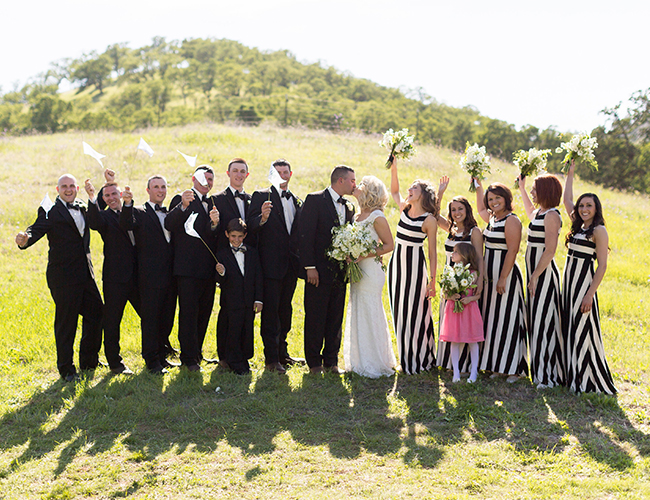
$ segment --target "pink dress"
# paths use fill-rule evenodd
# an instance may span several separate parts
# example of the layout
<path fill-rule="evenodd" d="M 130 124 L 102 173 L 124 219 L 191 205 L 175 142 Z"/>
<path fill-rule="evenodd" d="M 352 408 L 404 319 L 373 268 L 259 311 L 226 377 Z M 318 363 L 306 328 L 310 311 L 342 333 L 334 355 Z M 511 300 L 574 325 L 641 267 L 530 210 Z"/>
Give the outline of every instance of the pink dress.
<path fill-rule="evenodd" d="M 454 313 L 454 300 L 447 300 L 445 307 L 443 321 L 440 330 L 440 340 L 445 342 L 464 343 L 471 343 L 484 341 L 483 321 L 479 310 L 478 301 L 474 301 L 464 306 L 464 310 L 459 313 Z M 474 289 L 469 289 L 467 295 L 470 296 L 474 294 Z"/>

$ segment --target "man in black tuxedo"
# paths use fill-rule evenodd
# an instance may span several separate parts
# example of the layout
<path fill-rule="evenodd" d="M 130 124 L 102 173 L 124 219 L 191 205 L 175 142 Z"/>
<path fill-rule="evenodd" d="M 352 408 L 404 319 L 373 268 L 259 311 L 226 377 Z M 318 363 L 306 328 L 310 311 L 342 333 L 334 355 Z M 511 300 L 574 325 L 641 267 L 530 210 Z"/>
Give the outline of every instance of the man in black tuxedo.
<path fill-rule="evenodd" d="M 83 317 L 79 356 L 79 366 L 81 370 L 94 370 L 99 364 L 98 355 L 102 339 L 102 316 L 103 304 L 95 280 L 90 254 L 90 231 L 87 226 L 86 209 L 79 201 L 75 201 L 79 188 L 73 175 L 65 174 L 59 178 L 56 190 L 59 194 L 53 206 L 46 212 L 43 206 L 39 208 L 36 221 L 23 232 L 18 233 L 15 240 L 19 248 L 26 249 L 47 234 L 49 244 L 48 263 L 46 274 L 48 286 L 56 307 L 54 326 L 57 355 L 57 367 L 61 377 L 69 382 L 78 379 L 73 359 L 74 342 L 79 314 Z"/>
<path fill-rule="evenodd" d="M 119 222 L 119 215 L 122 209 L 122 195 L 117 185 L 113 182 L 106 183 L 99 192 L 108 209 L 99 210 L 95 189 L 90 180 L 86 180 L 85 189 L 89 198 L 87 219 L 89 227 L 99 232 L 104 242 L 104 259 L 102 276 L 104 297 L 104 350 L 111 371 L 116 374 L 133 374 L 131 370 L 125 366 L 120 355 L 120 326 L 127 300 L 131 304 L 140 316 L 140 298 L 137 280 L 137 264 L 134 232 L 121 229 Z"/>
<path fill-rule="evenodd" d="M 166 197 L 167 189 L 166 180 L 161 176 L 154 176 L 148 179 L 147 188 L 149 199 L 141 208 L 133 206 L 133 195 L 127 185 L 122 195 L 123 204 L 119 219 L 120 227 L 126 231 L 132 231 L 135 237 L 138 267 L 138 284 L 141 306 L 142 356 L 150 373 L 164 374 L 171 364 L 165 360 L 176 309 L 176 289 L 172 274 L 173 264 L 173 249 L 171 241 L 171 233 L 163 226 L 168 211 L 162 205 Z"/>
<path fill-rule="evenodd" d="M 304 330 L 305 357 L 312 373 L 320 373 L 325 370 L 335 373 L 344 373 L 338 366 L 338 356 L 342 333 L 342 324 L 346 293 L 346 285 L 343 271 L 327 257 L 326 252 L 332 241 L 332 228 L 353 221 L 354 207 L 342 196 L 352 194 L 356 186 L 355 171 L 349 167 L 342 165 L 333 169 L 331 176 L 331 186 L 322 191 L 308 194 L 303 205 L 300 220 L 300 242 L 299 247 L 301 264 L 306 273 L 306 278 L 304 297 L 305 317 Z"/>
<path fill-rule="evenodd" d="M 253 193 L 248 216 L 249 231 L 257 236 L 257 246 L 264 278 L 264 307 L 261 314 L 261 334 L 264 346 L 266 370 L 285 373 L 287 365 L 304 364 L 304 360 L 299 360 L 291 357 L 288 352 L 287 335 L 291 329 L 292 313 L 292 301 L 300 268 L 298 253 L 298 230 L 301 207 L 301 201 L 287 189 L 292 173 L 291 166 L 287 160 L 279 159 L 272 164 L 284 182 L 279 185 L 280 191 L 274 186 Z"/>
<path fill-rule="evenodd" d="M 174 274 L 177 280 L 179 307 L 179 339 L 181 350 L 180 357 L 181 363 L 191 371 L 200 371 L 199 362 L 203 360 L 202 347 L 213 306 L 216 285 L 214 275 L 216 240 L 212 230 L 218 227 L 219 213 L 214 206 L 214 200 L 207 195 L 213 186 L 214 174 L 212 168 L 207 165 L 202 165 L 197 168 L 192 177 L 193 187 L 174 197 L 170 204 L 170 211 L 165 221 L 165 227 L 173 233 L 174 251 Z M 192 228 L 202 237 L 197 238 L 186 233 L 185 223 L 192 214 L 197 214 Z"/>
<path fill-rule="evenodd" d="M 227 173 L 229 180 L 229 186 L 221 192 L 214 196 L 213 199 L 219 215 L 219 224 L 216 230 L 216 244 L 218 250 L 229 247 L 229 243 L 225 233 L 229 222 L 234 219 L 247 220 L 251 196 L 244 192 L 244 183 L 249 174 L 247 162 L 242 158 L 234 158 L 229 163 Z M 220 293 L 220 310 L 217 323 L 217 347 L 220 366 L 227 368 L 225 348 L 226 344 L 227 318 L 222 312 L 223 299 Z M 254 246 L 254 235 L 249 232 L 245 240 L 246 245 Z"/>

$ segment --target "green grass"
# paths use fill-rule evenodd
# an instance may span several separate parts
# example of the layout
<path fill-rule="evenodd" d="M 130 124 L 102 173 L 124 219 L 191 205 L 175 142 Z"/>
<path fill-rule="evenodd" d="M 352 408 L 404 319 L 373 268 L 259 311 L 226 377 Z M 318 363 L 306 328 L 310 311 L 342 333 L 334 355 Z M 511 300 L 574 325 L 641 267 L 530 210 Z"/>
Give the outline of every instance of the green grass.
<path fill-rule="evenodd" d="M 54 308 L 44 278 L 48 244 L 44 241 L 21 253 L 12 238 L 34 220 L 36 208 L 47 191 L 54 199 L 56 178 L 66 171 L 101 184 L 101 170 L 94 160 L 81 154 L 82 139 L 109 156 L 104 164 L 116 169 L 121 183 L 131 185 L 138 203 L 145 201 L 144 180 L 153 173 L 166 174 L 173 194 L 189 185 L 190 171 L 176 150 L 195 155 L 216 168 L 215 191 L 225 187 L 227 160 L 242 155 L 252 165 L 246 191 L 265 186 L 269 162 L 283 155 L 295 166 L 290 188 L 300 196 L 326 186 L 329 172 L 337 162 L 355 167 L 358 178 L 371 173 L 389 182 L 377 136 L 331 134 L 310 130 L 195 125 L 181 128 L 147 130 L 141 133 L 157 153 L 152 159 L 134 151 L 140 134 L 95 133 L 0 139 L 0 314 L 0 498 L 550 498 L 650 498 L 650 336 L 648 332 L 650 273 L 646 216 L 650 208 L 649 198 L 605 190 L 577 181 L 576 193 L 592 189 L 602 197 L 611 240 L 608 271 L 599 292 L 605 346 L 619 396 L 574 395 L 561 388 L 539 392 L 526 380 L 512 385 L 482 377 L 477 385 L 451 384 L 450 374 L 443 371 L 371 381 L 355 375 L 312 377 L 303 369 L 291 369 L 285 378 L 264 372 L 260 336 L 256 337 L 253 375 L 241 377 L 208 369 L 199 375 L 175 371 L 161 379 L 143 372 L 137 316 L 128 307 L 123 324 L 123 354 L 135 377 L 112 377 L 105 368 L 76 386 L 62 383 L 56 373 L 52 328 Z M 416 177 L 436 181 L 443 174 L 453 177 L 446 198 L 466 193 L 468 182 L 457 166 L 458 155 L 448 150 L 422 146 L 416 159 L 400 167 L 403 189 Z M 295 295 L 294 327 L 289 340 L 292 354 L 302 355 L 302 283 Z M 515 176 L 514 166 L 499 163 L 491 179 L 511 184 Z M 215 353 L 216 306 L 205 343 L 205 353 Z M 101 239 L 93 233 L 92 251 L 96 270 L 101 271 Z M 399 213 L 392 201 L 386 213 L 394 228 Z M 520 199 L 515 192 L 515 209 L 527 224 Z M 556 258 L 562 268 L 566 251 L 561 247 Z M 523 247 L 518 260 L 523 269 Z M 439 234 L 439 250 L 445 235 Z"/>

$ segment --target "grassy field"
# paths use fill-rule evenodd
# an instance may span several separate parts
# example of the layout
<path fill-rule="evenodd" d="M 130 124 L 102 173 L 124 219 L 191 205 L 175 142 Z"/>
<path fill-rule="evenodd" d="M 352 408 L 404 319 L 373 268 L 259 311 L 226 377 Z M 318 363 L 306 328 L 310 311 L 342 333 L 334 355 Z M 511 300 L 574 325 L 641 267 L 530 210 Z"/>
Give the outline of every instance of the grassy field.
<path fill-rule="evenodd" d="M 45 281 L 47 243 L 43 241 L 21 253 L 13 243 L 14 234 L 34 221 L 37 207 L 46 192 L 54 199 L 56 179 L 66 171 L 101 184 L 101 167 L 81 152 L 82 139 L 107 156 L 105 165 L 117 170 L 120 183 L 132 186 L 138 204 L 145 200 L 145 179 L 153 173 L 163 173 L 171 184 L 170 195 L 189 186 L 190 171 L 176 148 L 216 167 L 215 192 L 226 186 L 226 162 L 236 155 L 247 159 L 252 168 L 246 191 L 265 186 L 269 162 L 284 156 L 295 166 L 290 188 L 301 197 L 326 185 L 331 167 L 341 162 L 356 169 L 358 179 L 370 173 L 390 181 L 376 136 L 331 134 L 312 130 L 194 126 L 141 132 L 156 153 L 150 160 L 143 152 L 135 153 L 140 134 L 95 133 L 0 139 L 0 312 L 0 498 L 42 498 L 650 498 L 650 315 L 649 198 L 610 191 L 577 181 L 576 192 L 596 191 L 602 199 L 611 239 L 608 271 L 599 291 L 605 346 L 619 396 L 574 395 L 562 388 L 538 392 L 528 380 L 512 384 L 480 377 L 478 385 L 451 384 L 451 374 L 443 371 L 371 380 L 354 375 L 315 377 L 296 367 L 283 377 L 264 372 L 261 342 L 257 336 L 253 375 L 244 378 L 210 369 L 196 375 L 176 370 L 161 379 L 148 374 L 139 355 L 139 324 L 130 306 L 124 318 L 122 348 L 126 363 L 137 372 L 132 377 L 113 377 L 105 367 L 76 385 L 61 383 L 56 372 L 52 329 L 54 308 Z M 468 181 L 457 166 L 458 153 L 422 146 L 416 159 L 400 168 L 404 191 L 415 177 L 436 181 L 443 173 L 453 178 L 446 198 L 467 193 Z M 302 356 L 302 284 L 298 286 L 290 351 Z M 513 165 L 497 163 L 492 179 L 512 184 L 515 174 Z M 204 352 L 215 354 L 216 311 L 211 322 Z M 92 250 L 96 270 L 101 271 L 101 238 L 93 233 Z M 399 214 L 392 201 L 386 213 L 394 228 Z M 515 210 L 527 224 L 521 201 L 516 193 Z M 566 251 L 562 245 L 556 257 L 562 268 Z M 523 269 L 523 247 L 518 260 Z"/>

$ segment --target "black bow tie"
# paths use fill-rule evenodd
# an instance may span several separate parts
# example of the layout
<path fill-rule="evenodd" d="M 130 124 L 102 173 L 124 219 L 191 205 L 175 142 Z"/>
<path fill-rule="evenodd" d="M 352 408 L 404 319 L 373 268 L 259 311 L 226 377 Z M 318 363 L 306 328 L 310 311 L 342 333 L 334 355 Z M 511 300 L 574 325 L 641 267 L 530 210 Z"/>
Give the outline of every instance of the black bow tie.
<path fill-rule="evenodd" d="M 337 202 L 343 205 L 345 205 L 347 204 L 347 200 L 342 196 L 341 195 L 337 201 Z"/>
<path fill-rule="evenodd" d="M 231 248 L 234 254 L 235 253 L 240 252 L 245 253 L 247 249 L 246 248 L 244 245 L 242 245 L 238 247 L 233 247 L 231 244 Z"/>
<path fill-rule="evenodd" d="M 286 190 L 281 193 L 281 196 L 289 200 L 291 199 L 291 192 L 288 190 Z"/>
<path fill-rule="evenodd" d="M 235 198 L 239 198 L 243 200 L 245 200 L 245 196 L 244 196 L 243 192 L 240 192 L 235 190 L 234 195 Z"/>
<path fill-rule="evenodd" d="M 80 207 L 77 205 L 72 203 L 66 202 L 66 205 L 68 209 L 79 210 L 80 210 Z"/>
<path fill-rule="evenodd" d="M 165 207 L 161 207 L 159 204 L 155 204 L 155 211 L 161 211 L 166 214 L 167 210 Z"/>
<path fill-rule="evenodd" d="M 209 204 L 209 197 L 206 195 L 202 195 L 201 200 L 204 203 Z"/>

